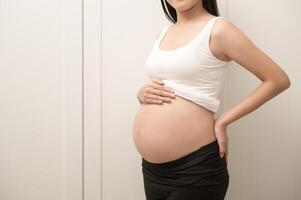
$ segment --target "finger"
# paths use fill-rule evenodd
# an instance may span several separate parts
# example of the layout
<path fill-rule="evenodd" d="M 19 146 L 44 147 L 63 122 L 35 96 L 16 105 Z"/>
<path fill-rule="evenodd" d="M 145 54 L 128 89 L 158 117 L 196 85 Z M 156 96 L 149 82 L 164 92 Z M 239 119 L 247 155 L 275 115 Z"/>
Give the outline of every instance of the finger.
<path fill-rule="evenodd" d="M 144 102 L 146 104 L 162 104 L 163 103 L 162 100 L 149 99 L 145 99 Z"/>
<path fill-rule="evenodd" d="M 174 92 L 174 89 L 171 88 L 167 86 L 161 85 L 154 83 L 150 83 L 150 85 L 149 86 L 155 89 L 164 91 L 172 94 L 170 94 L 171 96 Z"/>
<path fill-rule="evenodd" d="M 155 89 L 157 89 L 165 91 L 172 94 L 172 96 L 175 92 L 174 89 L 167 86 L 160 86 L 162 85 L 158 86 L 159 87 Z"/>
<path fill-rule="evenodd" d="M 156 83 L 162 85 L 165 83 L 160 79 L 158 78 L 152 78 L 151 80 Z"/>
<path fill-rule="evenodd" d="M 146 90 L 145 93 L 153 94 L 159 96 L 163 97 L 167 97 L 174 98 L 174 95 L 172 93 L 161 90 L 150 88 Z"/>
<path fill-rule="evenodd" d="M 221 157 L 222 159 L 225 154 L 225 150 L 223 146 L 221 146 L 219 152 L 220 157 Z"/>
<path fill-rule="evenodd" d="M 145 93 L 144 94 L 144 99 L 146 100 L 147 99 L 160 100 L 165 102 L 169 102 L 167 103 L 171 102 L 171 98 L 165 97 L 163 97 L 156 95 Z"/>

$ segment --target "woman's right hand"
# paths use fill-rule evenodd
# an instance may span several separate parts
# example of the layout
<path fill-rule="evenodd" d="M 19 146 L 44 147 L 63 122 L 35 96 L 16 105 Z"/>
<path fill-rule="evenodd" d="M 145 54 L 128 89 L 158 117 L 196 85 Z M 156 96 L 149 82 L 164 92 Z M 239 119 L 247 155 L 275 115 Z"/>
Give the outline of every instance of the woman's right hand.
<path fill-rule="evenodd" d="M 138 93 L 137 97 L 141 104 L 161 104 L 164 102 L 170 103 L 172 98 L 173 100 L 175 97 L 174 90 L 171 88 L 167 86 L 164 86 L 164 82 L 157 78 L 153 78 L 153 79 L 140 89 Z"/>

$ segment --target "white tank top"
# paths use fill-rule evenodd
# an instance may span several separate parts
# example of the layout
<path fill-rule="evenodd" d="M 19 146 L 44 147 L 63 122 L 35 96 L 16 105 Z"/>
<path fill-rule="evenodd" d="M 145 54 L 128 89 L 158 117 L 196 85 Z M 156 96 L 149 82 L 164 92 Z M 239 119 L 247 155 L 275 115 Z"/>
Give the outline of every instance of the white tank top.
<path fill-rule="evenodd" d="M 145 62 L 145 70 L 146 74 L 149 79 L 156 77 L 161 79 L 166 85 L 174 89 L 176 95 L 177 95 L 193 102 L 215 113 L 218 109 L 220 104 L 220 99 L 226 75 L 226 68 L 229 61 L 223 61 L 215 57 L 209 48 L 209 38 L 214 24 L 217 19 L 223 17 L 220 16 L 210 19 L 198 34 L 189 42 L 178 48 L 170 50 L 164 50 L 159 47 L 162 40 L 171 24 L 165 26 L 154 43 L 152 50 L 147 58 Z"/>

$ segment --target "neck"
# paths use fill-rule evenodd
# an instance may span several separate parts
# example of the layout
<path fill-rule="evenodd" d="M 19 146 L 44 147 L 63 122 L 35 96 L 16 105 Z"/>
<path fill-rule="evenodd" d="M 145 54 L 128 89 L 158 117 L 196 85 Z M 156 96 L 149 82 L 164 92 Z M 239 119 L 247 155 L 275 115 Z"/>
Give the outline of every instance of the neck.
<path fill-rule="evenodd" d="M 199 1 L 199 3 L 192 7 L 184 11 L 176 11 L 177 13 L 177 20 L 176 24 L 183 24 L 192 23 L 204 18 L 204 16 L 206 16 L 208 12 L 204 8 L 201 1 Z"/>

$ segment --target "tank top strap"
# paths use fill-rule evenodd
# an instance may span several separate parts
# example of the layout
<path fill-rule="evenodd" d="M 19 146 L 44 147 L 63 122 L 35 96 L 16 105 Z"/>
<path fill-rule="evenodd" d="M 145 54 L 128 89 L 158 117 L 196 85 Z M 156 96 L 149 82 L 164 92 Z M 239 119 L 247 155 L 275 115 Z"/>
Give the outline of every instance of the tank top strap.
<path fill-rule="evenodd" d="M 170 25 L 170 24 L 166 25 L 165 25 L 161 31 L 158 37 L 155 41 L 154 45 L 156 45 L 160 44 L 160 42 L 166 33 Z"/>
<path fill-rule="evenodd" d="M 213 18 L 212 18 L 209 23 L 208 25 L 208 29 L 207 29 L 209 33 L 210 35 L 213 28 L 216 21 L 221 18 L 225 18 L 222 16 L 218 16 Z"/>
<path fill-rule="evenodd" d="M 202 49 L 203 49 L 209 50 L 209 41 L 211 34 L 212 30 L 214 27 L 215 22 L 219 19 L 221 18 L 225 18 L 222 16 L 219 16 L 212 18 L 208 23 L 205 28 L 203 37 L 201 37 L 201 41 L 199 41 L 199 45 L 201 45 Z"/>

